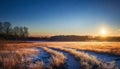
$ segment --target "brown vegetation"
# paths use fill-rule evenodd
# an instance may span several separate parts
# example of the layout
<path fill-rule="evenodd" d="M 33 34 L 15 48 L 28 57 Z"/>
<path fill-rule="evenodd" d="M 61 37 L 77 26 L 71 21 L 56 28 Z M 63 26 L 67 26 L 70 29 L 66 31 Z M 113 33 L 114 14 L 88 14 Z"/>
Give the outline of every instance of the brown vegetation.
<path fill-rule="evenodd" d="M 109 64 L 101 61 L 99 60 L 94 56 L 90 55 L 86 53 L 80 52 L 73 49 L 64 48 L 60 47 L 53 47 L 51 48 L 56 48 L 56 49 L 65 51 L 71 54 L 75 57 L 76 57 L 76 60 L 77 58 L 80 62 L 81 68 L 84 69 L 117 69 L 115 66 L 114 62 L 109 63 Z"/>
<path fill-rule="evenodd" d="M 63 64 L 65 64 L 66 60 L 66 58 L 63 54 L 63 53 L 58 52 L 45 47 L 42 48 L 47 52 L 51 54 L 51 64 L 53 68 L 57 68 L 57 69 L 59 68 L 63 68 Z"/>
<path fill-rule="evenodd" d="M 13 43 L 0 41 L 0 69 L 27 69 L 25 68 L 34 69 L 44 69 L 46 68 L 44 63 L 42 61 L 40 62 L 37 61 L 36 63 L 32 63 L 31 58 L 28 57 L 31 56 L 36 56 L 38 54 L 38 50 L 32 47 L 42 46 L 44 50 L 51 54 L 51 67 L 49 68 L 56 68 L 58 69 L 63 66 L 66 61 L 66 57 L 63 55 L 64 54 L 53 50 L 43 46 L 47 46 L 59 49 L 60 50 L 62 50 L 68 52 L 74 56 L 80 61 L 80 65 L 82 66 L 82 69 L 95 69 L 93 68 L 98 69 L 115 69 L 114 66 L 114 62 L 108 63 L 103 62 L 99 60 L 94 56 L 92 56 L 82 52 L 74 50 L 75 49 L 69 49 L 71 48 L 80 49 L 78 50 L 83 50 L 92 51 L 100 53 L 107 53 L 111 54 L 118 55 L 120 54 L 120 46 L 119 48 L 120 43 L 116 42 L 118 43 L 112 42 L 113 43 L 105 42 L 45 42 L 37 43 L 39 42 L 33 43 L 25 42 L 19 43 L 21 42 L 15 43 L 17 42 Z M 69 47 L 70 48 L 65 48 L 65 47 Z"/>
<path fill-rule="evenodd" d="M 45 65 L 44 67 L 44 63 L 40 62 L 34 63 L 32 63 L 31 58 L 28 56 L 32 56 L 32 57 L 37 55 L 38 52 L 39 51 L 33 48 L 28 48 L 34 46 L 30 44 L 6 44 L 2 42 L 4 41 L 1 41 L 0 44 L 0 69 L 27 69 L 25 68 L 34 69 L 44 69 Z"/>
<path fill-rule="evenodd" d="M 63 47 L 61 46 L 65 47 L 68 47 L 77 49 L 82 50 L 90 51 L 98 53 L 105 53 L 109 54 L 116 55 L 120 56 L 120 42 L 43 42 L 39 43 L 35 43 L 38 45 L 47 46 L 56 46 L 60 47 L 58 46 Z"/>

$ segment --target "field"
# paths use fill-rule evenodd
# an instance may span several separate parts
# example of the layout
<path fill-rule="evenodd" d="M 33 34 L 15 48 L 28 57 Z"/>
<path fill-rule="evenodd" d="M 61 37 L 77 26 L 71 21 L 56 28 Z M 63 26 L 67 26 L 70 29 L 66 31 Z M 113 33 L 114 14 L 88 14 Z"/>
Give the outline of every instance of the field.
<path fill-rule="evenodd" d="M 20 42 L 16 43 L 16 42 L 11 43 L 1 42 L 0 45 L 0 69 L 74 69 L 72 68 L 77 69 L 120 69 L 120 43 L 118 42 L 22 42 L 24 43 Z"/>

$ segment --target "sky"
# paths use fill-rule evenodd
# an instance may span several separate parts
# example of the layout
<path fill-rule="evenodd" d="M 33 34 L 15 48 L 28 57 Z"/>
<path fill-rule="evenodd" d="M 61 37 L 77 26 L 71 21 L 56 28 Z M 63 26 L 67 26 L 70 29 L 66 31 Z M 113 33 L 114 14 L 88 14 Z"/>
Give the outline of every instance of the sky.
<path fill-rule="evenodd" d="M 0 0 L 0 21 L 3 22 L 7 21 L 11 22 L 13 26 L 26 26 L 28 27 L 30 32 L 30 36 L 44 36 L 61 35 L 100 35 L 100 29 L 102 29 L 104 28 L 108 35 L 112 35 L 119 36 L 120 34 L 120 0 Z"/>

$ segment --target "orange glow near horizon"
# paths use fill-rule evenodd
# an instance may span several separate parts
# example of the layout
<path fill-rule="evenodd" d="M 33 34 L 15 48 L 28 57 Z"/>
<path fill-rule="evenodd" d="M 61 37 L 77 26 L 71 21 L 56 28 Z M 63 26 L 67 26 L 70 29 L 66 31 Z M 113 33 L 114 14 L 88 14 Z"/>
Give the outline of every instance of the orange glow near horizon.
<path fill-rule="evenodd" d="M 29 36 L 36 37 L 43 37 L 41 36 L 45 37 L 43 36 L 47 37 L 45 36 L 49 37 L 59 35 L 72 35 L 85 36 L 85 35 L 88 36 L 86 35 L 91 36 L 96 36 L 107 37 L 111 36 L 112 37 L 116 36 L 114 37 L 119 37 L 120 36 L 118 32 L 111 30 L 113 29 L 109 27 L 104 25 L 105 26 L 101 25 L 103 26 L 99 26 L 98 30 L 97 27 L 95 31 L 88 31 L 92 33 L 84 33 L 86 34 L 79 33 L 77 34 L 73 33 L 75 34 L 70 33 L 66 34 L 68 33 L 61 33 L 63 32 L 59 33 L 54 32 L 56 33 L 49 33 L 45 32 L 44 34 L 44 32 L 40 33 L 41 32 L 35 32 L 31 31 Z M 80 30 L 79 32 L 81 32 Z"/>

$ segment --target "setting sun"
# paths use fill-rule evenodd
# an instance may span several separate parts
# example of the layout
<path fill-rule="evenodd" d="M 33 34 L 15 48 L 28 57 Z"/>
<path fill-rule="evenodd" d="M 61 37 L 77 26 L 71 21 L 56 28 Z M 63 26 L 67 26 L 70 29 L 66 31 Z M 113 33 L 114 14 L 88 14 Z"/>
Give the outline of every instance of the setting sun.
<path fill-rule="evenodd" d="M 100 31 L 101 36 L 106 36 L 107 34 L 107 30 L 104 28 L 103 27 Z"/>

